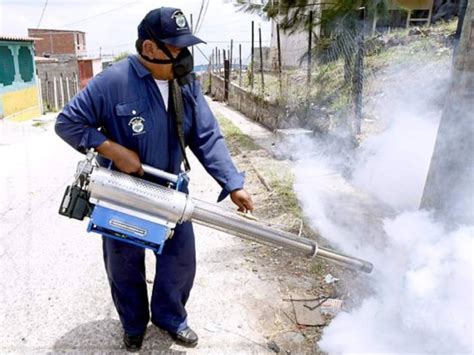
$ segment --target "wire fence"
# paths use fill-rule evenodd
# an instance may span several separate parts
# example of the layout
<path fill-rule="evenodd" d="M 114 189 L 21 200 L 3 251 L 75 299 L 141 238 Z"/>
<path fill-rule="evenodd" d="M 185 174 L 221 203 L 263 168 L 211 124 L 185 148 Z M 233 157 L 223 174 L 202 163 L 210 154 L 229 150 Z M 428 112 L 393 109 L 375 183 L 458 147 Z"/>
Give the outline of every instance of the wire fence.
<path fill-rule="evenodd" d="M 365 36 L 364 23 L 359 30 L 349 29 L 342 25 L 334 29 L 329 36 L 324 37 L 312 30 L 292 37 L 281 33 L 278 24 L 274 30 L 273 38 L 277 37 L 270 47 L 262 47 L 260 28 L 257 36 L 251 23 L 251 55 L 242 59 L 242 43 L 235 47 L 232 40 L 227 50 L 217 47 L 213 50 L 209 62 L 208 73 L 225 79 L 225 92 L 224 99 L 228 101 L 228 96 L 231 91 L 228 87 L 235 85 L 261 99 L 279 105 L 286 113 L 287 117 L 296 116 L 298 125 L 317 130 L 327 130 L 328 126 L 343 117 L 355 135 L 360 133 L 360 122 L 363 117 L 363 95 L 366 88 L 375 77 L 374 70 L 364 67 L 364 59 L 372 47 L 373 36 Z"/>

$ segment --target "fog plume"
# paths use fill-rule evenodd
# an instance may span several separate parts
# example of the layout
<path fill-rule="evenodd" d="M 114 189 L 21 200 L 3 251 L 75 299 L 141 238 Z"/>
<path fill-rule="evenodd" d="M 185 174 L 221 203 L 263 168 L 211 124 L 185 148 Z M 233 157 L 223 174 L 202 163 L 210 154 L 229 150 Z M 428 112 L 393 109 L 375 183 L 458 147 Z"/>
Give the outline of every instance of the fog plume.
<path fill-rule="evenodd" d="M 294 173 L 296 177 L 295 188 L 307 217 L 325 239 L 342 251 L 373 262 L 375 269 L 368 281 L 373 292 L 358 308 L 339 314 L 324 331 L 319 344 L 319 348 L 332 354 L 367 353 L 473 353 L 473 278 L 474 222 L 452 230 L 433 218 L 430 212 L 418 209 L 434 145 L 449 73 L 445 64 L 439 63 L 417 68 L 393 68 L 394 81 L 388 78 L 369 108 L 384 126 L 379 132 L 368 136 L 354 154 L 336 141 L 320 140 L 308 140 L 301 151 Z"/>

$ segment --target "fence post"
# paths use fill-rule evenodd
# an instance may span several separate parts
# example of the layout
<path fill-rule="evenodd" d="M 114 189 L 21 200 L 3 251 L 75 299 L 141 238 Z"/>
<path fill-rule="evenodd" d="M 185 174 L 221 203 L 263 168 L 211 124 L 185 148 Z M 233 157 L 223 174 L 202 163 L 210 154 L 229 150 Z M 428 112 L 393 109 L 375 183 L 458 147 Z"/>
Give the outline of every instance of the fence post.
<path fill-rule="evenodd" d="M 251 52 L 250 71 L 250 80 L 251 92 L 253 91 L 254 83 L 254 39 L 254 21 L 252 21 L 251 24 Z"/>
<path fill-rule="evenodd" d="M 229 58 L 230 66 L 230 72 L 232 72 L 233 68 L 232 69 L 233 59 L 233 39 L 231 39 L 230 46 Z"/>
<path fill-rule="evenodd" d="M 353 78 L 354 105 L 355 115 L 355 134 L 359 135 L 361 132 L 362 115 L 363 97 L 363 93 L 364 71 L 364 35 L 361 30 L 357 38 L 357 50 L 355 58 L 355 68 Z"/>
<path fill-rule="evenodd" d="M 43 100 L 42 93 L 42 80 L 36 75 L 37 88 L 38 102 L 39 107 L 40 111 L 40 114 L 44 114 L 45 113 L 44 110 Z"/>
<path fill-rule="evenodd" d="M 219 50 L 218 53 L 218 71 L 220 77 L 221 75 L 221 68 L 223 63 L 221 62 L 221 50 Z M 225 51 L 223 50 L 222 50 L 223 53 Z"/>
<path fill-rule="evenodd" d="M 262 86 L 261 91 L 263 97 L 265 90 L 264 80 L 263 61 L 262 41 L 261 31 L 261 27 L 259 27 L 259 43 L 260 61 L 260 66 L 261 78 Z"/>
<path fill-rule="evenodd" d="M 69 78 L 67 77 L 66 77 L 66 88 L 68 103 L 71 99 L 70 88 L 69 82 Z"/>
<path fill-rule="evenodd" d="M 242 50 L 241 44 L 239 44 L 239 87 L 243 86 L 242 85 L 242 53 L 241 48 Z"/>
<path fill-rule="evenodd" d="M 45 89 L 45 93 L 46 109 L 49 110 L 50 110 L 51 106 L 50 97 L 50 90 L 49 88 L 50 82 L 48 79 L 48 74 L 46 71 L 45 76 L 45 81 L 44 85 Z"/>
<path fill-rule="evenodd" d="M 228 102 L 229 95 L 229 91 L 230 73 L 230 68 L 229 61 L 228 59 L 224 59 L 224 98 L 225 102 Z"/>
<path fill-rule="evenodd" d="M 79 91 L 79 81 L 76 73 L 74 71 L 73 75 L 73 79 L 75 84 L 74 86 L 75 90 L 75 94 L 77 94 Z"/>
<path fill-rule="evenodd" d="M 277 39 L 278 59 L 278 66 L 279 80 L 280 98 L 282 95 L 282 70 L 281 55 L 281 51 L 280 32 L 280 28 L 278 23 L 276 26 L 277 35 Z"/>
<path fill-rule="evenodd" d="M 58 111 L 58 103 L 57 86 L 56 78 L 54 75 L 53 80 L 53 87 L 54 103 L 54 107 L 55 111 Z"/>
<path fill-rule="evenodd" d="M 64 97 L 64 93 L 63 76 L 61 72 L 60 76 L 59 81 L 60 79 L 59 85 L 61 101 L 61 109 L 65 106 Z"/>
<path fill-rule="evenodd" d="M 307 73 L 308 97 L 309 97 L 311 81 L 312 53 L 312 36 L 313 16 L 313 11 L 310 11 L 309 16 L 309 23 L 308 44 L 308 60 Z"/>

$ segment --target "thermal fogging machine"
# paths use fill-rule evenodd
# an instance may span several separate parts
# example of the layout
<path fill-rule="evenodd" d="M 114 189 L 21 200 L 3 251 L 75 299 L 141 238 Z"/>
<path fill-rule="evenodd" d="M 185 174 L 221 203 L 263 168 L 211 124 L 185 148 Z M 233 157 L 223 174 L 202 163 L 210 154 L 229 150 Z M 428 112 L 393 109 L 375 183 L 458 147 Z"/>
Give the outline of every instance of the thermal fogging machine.
<path fill-rule="evenodd" d="M 374 269 L 372 263 L 320 247 L 314 240 L 284 231 L 262 222 L 248 218 L 237 213 L 191 197 L 187 194 L 180 191 L 190 181 L 185 173 L 175 175 L 143 164 L 144 171 L 168 182 L 165 186 L 99 166 L 95 161 L 96 154 L 89 150 L 84 161 L 79 162 L 73 184 L 67 187 L 59 209 L 61 215 L 80 220 L 89 217 L 88 231 L 126 242 L 161 253 L 167 239 L 171 238 L 176 224 L 191 221 L 205 226 L 260 243 L 278 246 L 311 258 L 320 257 L 347 267 L 369 273 Z"/>

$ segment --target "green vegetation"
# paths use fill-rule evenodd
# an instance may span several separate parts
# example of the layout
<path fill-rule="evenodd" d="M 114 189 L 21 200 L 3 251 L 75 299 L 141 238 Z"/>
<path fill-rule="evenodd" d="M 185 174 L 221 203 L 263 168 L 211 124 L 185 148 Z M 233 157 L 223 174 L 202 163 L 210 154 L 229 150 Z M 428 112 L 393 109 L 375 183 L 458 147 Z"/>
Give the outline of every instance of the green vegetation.
<path fill-rule="evenodd" d="M 280 205 L 279 209 L 284 210 L 286 214 L 289 214 L 289 220 L 301 219 L 303 215 L 296 194 L 293 189 L 294 177 L 288 167 L 283 166 L 284 162 L 274 162 L 270 164 L 266 161 L 263 165 L 258 167 L 258 161 L 256 167 L 261 175 L 268 183 L 273 192 L 272 198 L 274 202 Z M 219 122 L 222 132 L 226 138 L 231 150 L 237 149 L 239 151 L 245 153 L 262 149 L 259 145 L 254 142 L 250 137 L 246 135 L 228 119 L 220 114 L 216 114 L 217 118 Z"/>
<path fill-rule="evenodd" d="M 242 151 L 251 151 L 260 149 L 262 148 L 258 145 L 250 138 L 246 135 L 236 126 L 228 119 L 221 114 L 217 114 L 216 117 L 218 120 L 222 132 L 226 138 L 227 142 L 232 146 L 237 145 L 237 148 Z"/>
<path fill-rule="evenodd" d="M 131 52 L 125 51 L 120 53 L 115 56 L 114 55 L 113 61 L 116 62 L 117 62 L 127 57 L 131 54 Z"/>
<path fill-rule="evenodd" d="M 300 219 L 303 217 L 302 212 L 296 194 L 293 189 L 294 181 L 293 175 L 289 172 L 282 174 L 282 172 L 277 173 L 273 171 L 269 184 L 272 188 L 280 200 L 284 202 L 283 206 L 284 206 L 286 212 L 290 214 L 294 219 Z"/>
<path fill-rule="evenodd" d="M 380 72 L 391 65 L 414 64 L 426 62 L 428 57 L 430 61 L 437 60 L 441 61 L 449 59 L 452 54 L 450 38 L 456 29 L 457 19 L 447 22 L 441 21 L 429 27 L 413 27 L 393 30 L 387 33 L 366 39 L 365 74 L 364 93 L 366 97 L 370 97 L 372 87 L 377 81 Z M 338 115 L 348 108 L 352 100 L 351 86 L 344 76 L 344 60 L 341 56 L 338 60 L 326 63 L 314 63 L 311 75 L 311 84 L 308 89 L 305 63 L 300 69 L 288 70 L 282 74 L 282 95 L 280 95 L 279 75 L 275 73 L 265 73 L 265 99 L 271 101 L 279 103 L 290 111 L 296 111 L 306 106 L 310 102 L 325 109 L 327 114 Z M 262 93 L 261 74 L 254 72 L 254 94 Z M 251 86 L 245 79 L 242 85 L 249 91 Z"/>

